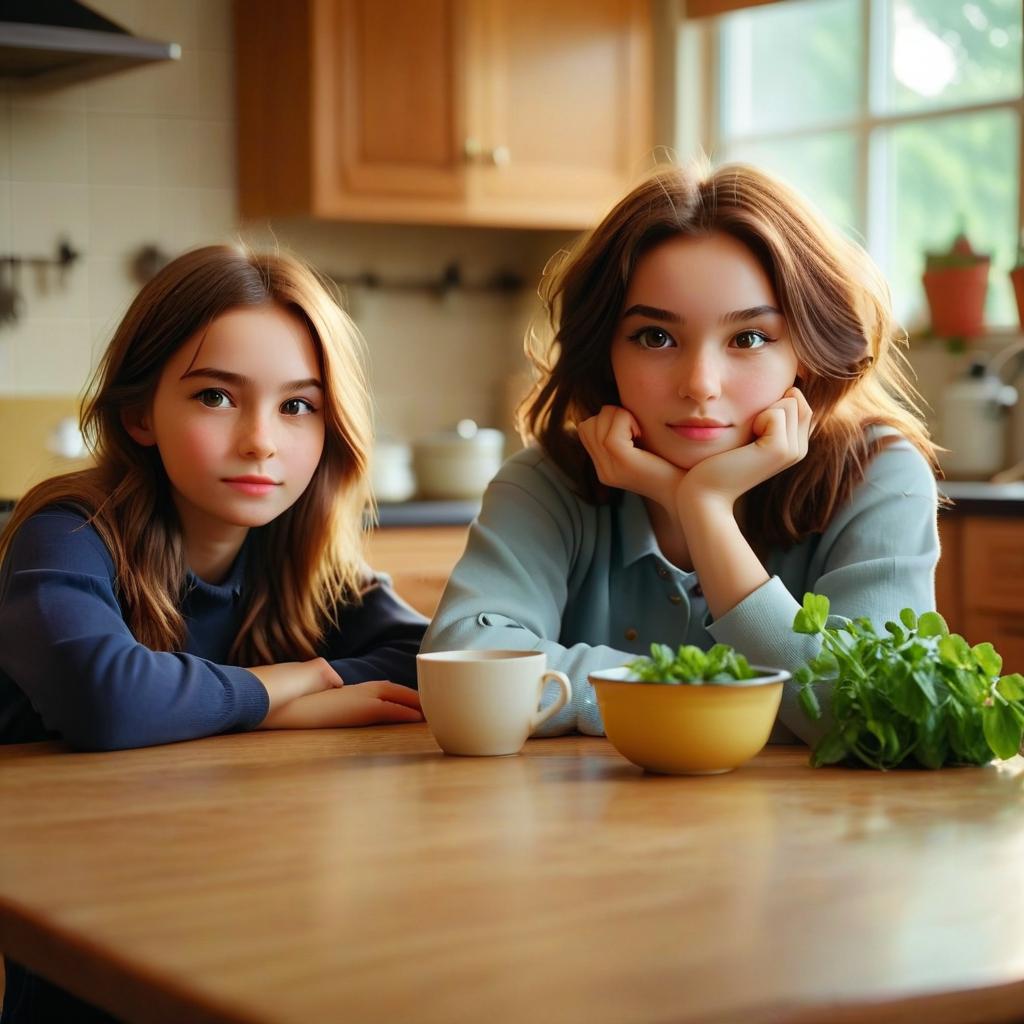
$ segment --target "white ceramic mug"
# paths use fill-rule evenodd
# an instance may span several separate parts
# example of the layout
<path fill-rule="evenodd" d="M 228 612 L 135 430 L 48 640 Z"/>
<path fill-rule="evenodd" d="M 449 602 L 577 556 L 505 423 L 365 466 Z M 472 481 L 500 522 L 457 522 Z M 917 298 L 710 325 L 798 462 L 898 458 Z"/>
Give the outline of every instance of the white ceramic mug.
<path fill-rule="evenodd" d="M 531 733 L 572 699 L 570 680 L 562 672 L 546 671 L 546 657 L 543 653 L 509 650 L 462 650 L 418 655 L 417 660 L 418 687 L 423 712 L 429 727 L 440 747 L 448 754 L 494 756 L 518 753 Z M 539 705 L 544 686 L 549 679 L 557 680 L 562 690 L 553 704 L 540 711 Z"/>

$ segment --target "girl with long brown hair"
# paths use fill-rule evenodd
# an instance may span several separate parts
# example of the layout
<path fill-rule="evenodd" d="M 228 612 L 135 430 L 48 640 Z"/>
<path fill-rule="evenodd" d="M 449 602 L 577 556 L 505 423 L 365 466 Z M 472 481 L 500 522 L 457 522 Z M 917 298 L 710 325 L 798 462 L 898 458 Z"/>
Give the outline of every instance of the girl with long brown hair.
<path fill-rule="evenodd" d="M 357 330 L 313 271 L 292 256 L 211 245 L 176 258 L 141 290 L 115 333 L 95 376 L 81 419 L 96 465 L 43 482 L 25 494 L 0 540 L 0 743 L 59 738 L 85 750 L 136 747 L 246 729 L 337 726 L 420 720 L 414 660 L 425 624 L 362 561 L 363 521 L 371 502 L 368 483 L 371 412 Z"/>
<path fill-rule="evenodd" d="M 905 606 L 934 608 L 934 571 L 938 556 L 935 450 L 913 402 L 886 285 L 862 249 L 833 230 L 807 203 L 781 182 L 745 165 L 708 167 L 661 168 L 622 200 L 541 283 L 552 332 L 527 342 L 539 379 L 521 411 L 521 432 L 531 445 L 508 461 L 493 482 L 424 643 L 424 650 L 483 647 L 538 650 L 573 680 L 574 703 L 547 723 L 545 733 L 604 731 L 587 674 L 647 652 L 651 643 L 732 644 L 754 663 L 794 669 L 815 653 L 816 639 L 791 631 L 804 592 L 825 593 L 835 614 L 883 623 Z M 818 730 L 798 710 L 792 688 L 783 697 L 776 737 L 812 739 Z"/>

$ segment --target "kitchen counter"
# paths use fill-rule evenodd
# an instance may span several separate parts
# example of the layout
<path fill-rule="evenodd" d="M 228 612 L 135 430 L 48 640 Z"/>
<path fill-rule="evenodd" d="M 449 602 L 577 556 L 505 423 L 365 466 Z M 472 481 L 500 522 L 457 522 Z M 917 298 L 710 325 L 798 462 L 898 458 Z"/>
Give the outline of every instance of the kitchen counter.
<path fill-rule="evenodd" d="M 944 515 L 961 515 L 1003 517 L 1024 516 L 1024 483 L 995 484 L 982 481 L 977 482 L 944 480 L 939 483 L 939 493 L 953 500 L 955 504 L 944 510 Z"/>
<path fill-rule="evenodd" d="M 420 501 L 399 502 L 401 503 L 380 503 L 378 510 L 378 523 L 381 528 L 404 527 L 451 526 L 464 526 L 469 524 L 480 511 L 480 500 Z"/>

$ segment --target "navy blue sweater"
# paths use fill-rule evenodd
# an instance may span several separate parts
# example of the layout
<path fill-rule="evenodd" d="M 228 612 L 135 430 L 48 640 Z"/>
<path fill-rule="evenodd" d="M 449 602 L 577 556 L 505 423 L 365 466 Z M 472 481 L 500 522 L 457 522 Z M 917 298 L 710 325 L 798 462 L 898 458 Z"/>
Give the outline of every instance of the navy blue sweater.
<path fill-rule="evenodd" d="M 82 750 L 109 750 L 153 745 L 254 728 L 266 717 L 270 701 L 262 683 L 248 670 L 228 663 L 228 653 L 245 612 L 245 547 L 224 582 L 215 587 L 189 574 L 182 609 L 187 625 L 187 642 L 181 652 L 156 652 L 139 643 L 130 632 L 119 604 L 112 556 L 94 529 L 75 511 L 53 507 L 35 514 L 18 530 L 0 573 L 0 744 L 59 738 Z M 385 678 L 414 688 L 416 684 L 415 658 L 427 622 L 379 579 L 358 606 L 343 608 L 320 651 L 347 684 Z"/>

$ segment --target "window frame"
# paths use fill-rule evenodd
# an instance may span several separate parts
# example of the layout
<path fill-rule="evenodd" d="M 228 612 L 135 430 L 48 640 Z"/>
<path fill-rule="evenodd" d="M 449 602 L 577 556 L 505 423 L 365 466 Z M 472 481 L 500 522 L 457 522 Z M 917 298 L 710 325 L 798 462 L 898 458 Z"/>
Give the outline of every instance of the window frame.
<path fill-rule="evenodd" d="M 837 131 L 852 134 L 857 161 L 856 190 L 853 200 L 855 222 L 849 226 L 884 272 L 889 273 L 889 254 L 886 250 L 890 188 L 887 172 L 887 130 L 900 125 L 1006 109 L 1016 115 L 1018 130 L 1017 176 L 1017 238 L 1024 230 L 1024 86 L 1019 96 L 978 103 L 947 105 L 906 112 L 880 112 L 892 40 L 886 24 L 885 0 L 857 0 L 860 7 L 861 55 L 861 86 L 857 110 L 853 117 L 818 122 L 796 129 L 734 135 L 726 140 L 721 134 L 719 77 L 722 60 L 722 19 L 735 11 L 727 10 L 717 16 L 682 20 L 677 47 L 677 76 L 682 98 L 676 110 L 677 149 L 684 153 L 706 152 L 714 159 L 728 145 L 806 139 Z M 1019 326 L 995 325 L 988 333 L 1020 332 Z"/>

